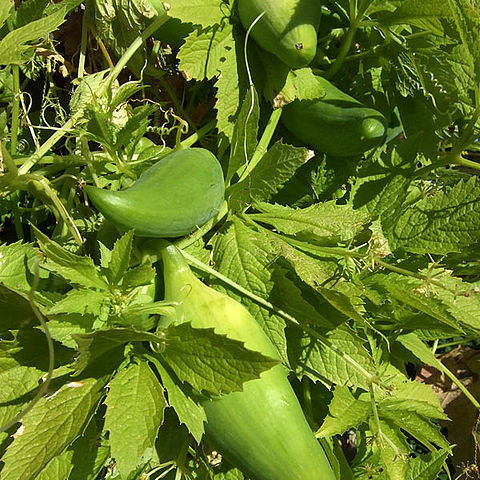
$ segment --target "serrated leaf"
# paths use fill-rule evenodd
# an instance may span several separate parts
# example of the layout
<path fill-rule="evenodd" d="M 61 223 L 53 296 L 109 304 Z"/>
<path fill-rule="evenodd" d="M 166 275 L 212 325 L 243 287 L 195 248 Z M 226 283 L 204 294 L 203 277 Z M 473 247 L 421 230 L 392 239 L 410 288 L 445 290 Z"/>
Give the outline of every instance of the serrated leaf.
<path fill-rule="evenodd" d="M 389 239 L 392 248 L 399 248 L 412 253 L 427 253 L 444 254 L 463 251 L 474 248 L 478 251 L 478 239 L 480 231 L 480 184 L 476 177 L 472 177 L 469 181 L 459 181 L 453 188 L 447 188 L 431 194 L 405 210 L 401 216 L 396 218 L 396 224 Z M 448 222 L 444 221 L 448 217 Z"/>
<path fill-rule="evenodd" d="M 185 386 L 178 383 L 173 379 L 171 374 L 167 370 L 160 362 L 155 362 L 156 367 L 159 371 L 163 384 L 167 392 L 169 406 L 173 407 L 181 423 L 185 425 L 196 441 L 199 444 L 204 433 L 204 424 L 207 420 L 204 409 L 183 391 Z"/>
<path fill-rule="evenodd" d="M 84 370 L 88 364 L 105 353 L 121 345 L 131 342 L 137 342 L 149 341 L 160 344 L 162 340 L 157 336 L 151 333 L 145 332 L 141 332 L 131 328 L 113 328 L 106 330 L 97 330 L 93 332 L 84 334 L 75 334 L 71 336 L 77 343 L 77 347 L 79 354 L 75 363 L 75 371 L 77 375 Z"/>
<path fill-rule="evenodd" d="M 290 363 L 297 376 L 306 376 L 315 381 L 319 380 L 347 386 L 358 387 L 368 390 L 371 378 L 377 373 L 372 358 L 364 346 L 364 341 L 346 327 L 342 326 L 323 335 L 323 339 L 314 338 L 306 332 L 294 327 L 290 329 L 288 349 Z"/>
<path fill-rule="evenodd" d="M 11 31 L 4 36 L 0 41 L 0 65 L 18 64 L 22 64 L 30 60 L 34 55 L 35 45 L 30 45 L 31 42 L 36 42 L 40 39 L 45 38 L 62 24 L 67 13 L 66 9 L 61 8 L 52 14 Z"/>
<path fill-rule="evenodd" d="M 201 329 L 193 328 L 188 322 L 177 326 L 169 326 L 165 333 L 165 346 L 162 353 L 162 357 L 182 382 L 187 382 L 199 391 L 203 390 L 215 394 L 225 394 L 235 391 L 241 391 L 244 382 L 258 378 L 261 372 L 268 370 L 279 363 L 276 359 L 269 358 L 258 352 L 246 349 L 243 343 L 215 333 L 213 329 Z"/>
<path fill-rule="evenodd" d="M 112 111 L 116 108 L 121 104 L 128 100 L 132 96 L 146 87 L 139 81 L 128 81 L 121 85 L 116 89 L 112 99 L 110 103 L 110 107 Z"/>
<path fill-rule="evenodd" d="M 128 270 L 123 277 L 122 288 L 127 289 L 151 284 L 155 277 L 155 269 L 150 265 L 143 264 Z"/>
<path fill-rule="evenodd" d="M 70 101 L 70 110 L 72 115 L 84 108 L 92 101 L 92 99 L 97 97 L 97 93 L 100 89 L 100 87 L 104 82 L 106 76 L 109 72 L 109 70 L 106 70 L 97 72 L 81 78 L 77 80 L 78 85 L 74 92 Z"/>
<path fill-rule="evenodd" d="M 73 455 L 73 450 L 67 449 L 52 459 L 36 478 L 36 480 L 54 480 L 67 479 L 73 467 L 72 461 Z"/>
<path fill-rule="evenodd" d="M 415 278 L 393 273 L 386 275 L 377 275 L 372 281 L 381 286 L 387 291 L 390 296 L 440 321 L 446 325 L 462 333 L 462 328 L 451 312 L 448 305 L 443 302 L 437 295 L 431 294 L 427 289 L 427 284 L 423 281 Z"/>
<path fill-rule="evenodd" d="M 31 275 L 33 271 L 33 266 L 36 258 L 38 258 L 38 253 L 32 244 L 26 244 L 21 242 L 17 242 L 12 244 L 6 244 L 0 245 L 0 282 L 8 287 L 19 290 L 29 291 L 31 287 L 30 282 Z"/>
<path fill-rule="evenodd" d="M 35 315 L 28 300 L 27 294 L 8 288 L 5 286 L 0 284 L 0 331 L 4 331 L 12 329 L 19 329 L 26 326 L 36 319 Z"/>
<path fill-rule="evenodd" d="M 386 25 L 399 24 L 411 24 L 441 36 L 445 35 L 445 27 L 444 20 L 451 20 L 452 16 L 452 12 L 447 2 L 430 1 L 428 2 L 419 2 L 416 0 L 404 0 L 395 11 L 384 15 L 380 20 L 382 24 Z"/>
<path fill-rule="evenodd" d="M 431 448 L 432 450 L 432 442 L 442 448 L 446 449 L 450 448 L 449 444 L 445 437 L 440 433 L 440 426 L 434 424 L 428 419 L 414 412 L 408 411 L 401 409 L 396 411 L 392 409 L 383 410 L 379 404 L 378 410 L 380 417 L 389 420 L 419 440 L 423 444 Z"/>
<path fill-rule="evenodd" d="M 248 89 L 244 99 L 241 104 L 241 108 L 234 127 L 232 138 L 232 143 L 230 151 L 230 156 L 226 178 L 226 182 L 229 183 L 234 175 L 242 166 L 246 167 L 254 152 L 257 144 L 257 138 L 259 115 L 259 111 L 258 96 L 256 91 L 253 87 Z"/>
<path fill-rule="evenodd" d="M 448 418 L 441 406 L 438 398 L 431 387 L 423 383 L 412 381 L 405 381 L 395 385 L 397 386 L 382 400 L 379 403 L 383 411 L 391 410 L 399 412 L 414 412 L 429 418 L 442 419 L 447 420 Z"/>
<path fill-rule="evenodd" d="M 408 477 L 409 469 L 408 458 L 409 460 L 410 449 L 407 444 L 406 440 L 399 427 L 387 420 L 381 418 L 377 425 L 373 416 L 370 419 L 370 427 L 376 437 L 376 443 L 379 448 L 381 457 L 386 467 L 388 480 L 404 480 Z M 379 426 L 380 431 L 377 430 Z"/>
<path fill-rule="evenodd" d="M 250 229 L 237 218 L 233 217 L 215 237 L 213 252 L 213 259 L 219 272 L 225 275 L 243 287 L 265 299 L 269 298 L 270 292 L 273 287 L 272 274 L 269 270 L 270 263 L 275 259 L 277 250 L 266 236 Z M 229 290 L 228 295 L 242 303 L 250 312 L 254 318 L 258 321 L 277 349 L 281 358 L 286 359 L 285 323 L 283 319 L 260 307 L 254 302 Z M 221 291 L 226 291 L 224 286 L 219 284 L 216 288 Z"/>
<path fill-rule="evenodd" d="M 107 285 L 103 278 L 101 278 L 91 258 L 76 255 L 66 250 L 50 239 L 37 229 L 34 230 L 40 247 L 47 257 L 49 261 L 48 265 L 50 270 L 60 275 L 73 283 L 81 285 L 88 288 L 106 289 Z"/>
<path fill-rule="evenodd" d="M 47 310 L 47 315 L 53 315 L 62 313 L 69 314 L 74 313 L 99 315 L 101 308 L 105 301 L 106 297 L 105 292 L 85 289 L 75 289 L 70 291 L 59 301 Z"/>
<path fill-rule="evenodd" d="M 161 385 L 149 366 L 147 362 L 131 363 L 127 368 L 120 370 L 110 382 L 110 389 L 105 401 L 107 408 L 105 419 L 105 429 L 109 431 L 109 441 L 111 448 L 111 455 L 116 459 L 116 463 L 122 479 L 127 479 L 131 472 L 144 465 L 151 460 L 158 431 L 163 421 L 163 415 L 166 404 Z"/>
<path fill-rule="evenodd" d="M 51 337 L 55 340 L 70 348 L 76 348 L 77 344 L 73 338 L 73 334 L 81 334 L 89 332 L 98 328 L 102 328 L 105 324 L 97 317 L 90 314 L 83 315 L 79 314 L 60 314 L 58 315 L 50 315 L 48 324 Z"/>
<path fill-rule="evenodd" d="M 185 23 L 191 23 L 205 27 L 215 25 L 220 23 L 229 16 L 228 5 L 229 2 L 222 0 L 175 0 L 169 4 L 168 14 L 173 17 L 178 18 Z"/>
<path fill-rule="evenodd" d="M 133 235 L 133 230 L 125 234 L 115 242 L 108 265 L 108 274 L 109 281 L 113 284 L 118 284 L 121 280 L 128 268 L 132 249 Z"/>
<path fill-rule="evenodd" d="M 33 480 L 53 457 L 61 453 L 81 432 L 86 422 L 90 418 L 102 395 L 106 379 L 89 378 L 66 384 L 49 397 L 41 399 L 29 413 L 23 418 L 21 426 L 14 441 L 8 448 L 2 459 L 4 463 L 4 467 L 2 471 L 2 480 Z"/>
<path fill-rule="evenodd" d="M 329 437 L 338 434 L 342 434 L 350 428 L 358 426 L 367 421 L 371 414 L 372 406 L 370 401 L 363 400 L 355 398 L 348 387 L 337 385 L 335 388 L 333 398 L 329 406 L 329 413 L 322 425 L 316 434 L 319 437 Z"/>
<path fill-rule="evenodd" d="M 465 48 L 466 58 L 472 71 L 475 72 L 476 80 L 480 79 L 480 17 L 480 5 L 477 0 L 448 0 L 448 4 L 452 12 L 462 43 Z"/>
<path fill-rule="evenodd" d="M 356 237 L 363 233 L 372 219 L 367 212 L 360 210 L 355 210 L 349 205 L 336 205 L 334 201 L 319 203 L 303 209 L 296 209 L 279 205 L 273 205 L 262 203 L 255 206 L 263 213 L 250 215 L 250 217 L 261 222 L 271 225 L 277 230 L 288 235 L 294 235 L 297 239 L 323 245 L 334 245 L 352 242 Z"/>
<path fill-rule="evenodd" d="M 97 432 L 97 427 L 95 423 L 95 419 L 92 419 L 88 426 L 79 438 L 75 441 L 71 447 L 74 453 L 73 460 L 73 468 L 68 480 L 96 480 L 101 470 L 106 463 L 110 455 L 110 449 L 107 442 L 101 440 L 101 432 Z"/>
<path fill-rule="evenodd" d="M 408 480 L 436 480 L 437 476 L 445 462 L 449 454 L 447 450 L 439 450 L 423 455 L 418 455 L 414 458 L 410 460 L 410 470 Z"/>
<path fill-rule="evenodd" d="M 217 101 L 215 107 L 217 111 L 217 127 L 221 133 L 225 134 L 230 141 L 232 139 L 235 120 L 246 86 L 243 72 L 239 72 L 239 65 L 242 57 L 238 55 L 237 51 L 241 42 L 241 35 L 238 30 L 233 28 L 227 21 L 219 25 L 202 30 L 197 30 L 191 33 L 179 52 L 180 68 L 188 79 L 200 79 L 218 77 L 216 84 L 217 90 Z"/>
<path fill-rule="evenodd" d="M 223 71 L 223 67 L 231 50 L 235 48 L 232 35 L 232 27 L 227 23 L 210 28 L 194 30 L 187 38 L 178 55 L 180 62 L 180 68 L 185 74 L 187 79 L 196 79 L 201 80 L 205 78 L 210 79 L 218 75 Z"/>
<path fill-rule="evenodd" d="M 298 148 L 278 142 L 271 147 L 245 179 L 231 187 L 227 192 L 227 197 L 229 201 L 229 205 L 235 210 L 240 210 L 251 204 L 266 201 L 278 192 L 282 185 L 287 182 L 298 168 L 309 160 L 314 153 L 305 148 Z"/>
<path fill-rule="evenodd" d="M 9 0 L 2 2 L 0 5 L 0 26 L 1 28 L 9 16 L 10 12 L 10 11 L 14 5 L 13 0 Z"/>

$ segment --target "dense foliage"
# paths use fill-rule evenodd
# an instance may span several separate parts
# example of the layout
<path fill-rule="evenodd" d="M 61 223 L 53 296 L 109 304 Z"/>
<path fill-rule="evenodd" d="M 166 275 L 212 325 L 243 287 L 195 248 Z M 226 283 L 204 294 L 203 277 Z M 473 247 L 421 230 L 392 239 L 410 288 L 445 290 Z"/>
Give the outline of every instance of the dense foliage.
<path fill-rule="evenodd" d="M 247 480 L 205 436 L 205 399 L 236 392 L 279 362 L 218 331 L 188 322 L 173 326 L 165 320 L 182 312 L 182 301 L 165 301 L 161 256 L 164 240 L 144 238 L 105 219 L 89 200 L 86 184 L 114 191 L 129 188 L 151 166 L 173 151 L 194 146 L 211 151 L 221 163 L 225 180 L 225 200 L 214 216 L 188 236 L 170 239 L 184 254 L 196 276 L 211 287 L 242 303 L 266 333 L 285 367 L 309 423 L 339 480 L 422 480 L 479 478 L 478 455 L 480 294 L 480 146 L 480 0 L 310 0 L 307 7 L 322 13 L 308 32 L 317 31 L 317 50 L 309 66 L 283 62 L 271 30 L 261 49 L 263 30 L 247 29 L 232 0 L 62 0 L 0 1 L 0 400 L 0 475 L 3 480 L 188 479 Z M 379 119 L 382 131 L 364 148 L 362 130 L 339 126 L 336 110 L 321 110 L 335 89 L 344 93 L 352 110 L 339 114 L 346 123 L 357 110 Z M 298 108 L 313 106 L 332 121 L 304 120 Z M 293 121 L 282 120 L 283 109 L 298 109 Z M 266 11 L 275 11 L 276 0 L 265 0 Z M 251 10 L 262 3 L 257 0 L 244 7 Z M 331 141 L 340 149 L 328 152 Z M 302 0 L 289 0 L 293 9 Z"/>

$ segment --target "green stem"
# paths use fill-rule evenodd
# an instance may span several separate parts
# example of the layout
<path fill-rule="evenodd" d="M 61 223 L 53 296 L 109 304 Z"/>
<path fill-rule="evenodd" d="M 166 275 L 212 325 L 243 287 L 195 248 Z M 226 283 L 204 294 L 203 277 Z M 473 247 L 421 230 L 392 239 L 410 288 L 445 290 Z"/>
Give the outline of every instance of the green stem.
<path fill-rule="evenodd" d="M 240 181 L 247 177 L 250 173 L 255 167 L 267 151 L 268 146 L 275 131 L 282 114 L 282 108 L 273 110 L 271 115 L 260 140 L 254 153 L 249 163 L 246 167 L 243 172 L 240 176 L 239 181 Z"/>
<path fill-rule="evenodd" d="M 268 301 L 264 299 L 238 284 L 229 278 L 203 263 L 193 256 L 182 250 L 182 253 L 189 262 L 196 267 L 214 276 L 240 293 L 251 299 L 256 303 L 271 311 L 291 324 L 306 332 L 324 346 L 332 351 L 352 366 L 371 383 L 381 384 L 379 379 L 371 374 L 366 370 L 354 359 L 322 335 L 315 330 L 306 325 L 302 324 L 295 318 L 286 312 L 280 309 Z"/>
<path fill-rule="evenodd" d="M 19 70 L 19 65 L 12 65 L 13 87 L 13 93 L 14 95 L 12 105 L 12 114 L 11 137 L 11 146 L 10 150 L 12 155 L 15 155 L 17 152 L 18 138 L 18 133 L 20 125 L 19 121 L 20 119 L 20 97 L 21 93 L 20 89 Z"/>
<path fill-rule="evenodd" d="M 444 374 L 450 379 L 475 407 L 476 409 L 480 411 L 480 404 L 477 399 L 476 399 L 459 379 L 439 360 L 435 357 L 435 366 L 438 370 Z"/>
<path fill-rule="evenodd" d="M 442 350 L 441 349 L 453 347 L 464 344 L 469 343 L 475 340 L 476 339 L 471 338 L 470 339 L 466 339 L 455 341 L 444 343 L 438 345 L 438 350 Z"/>
<path fill-rule="evenodd" d="M 452 164 L 461 165 L 461 166 L 477 170 L 480 170 L 480 163 L 466 159 L 460 156 L 456 159 L 457 160 L 451 162 Z"/>
<path fill-rule="evenodd" d="M 380 448 L 384 448 L 383 436 L 382 433 L 379 415 L 378 412 L 377 406 L 374 389 L 373 390 L 373 385 L 369 385 L 369 394 L 375 423 L 377 430 L 376 434 L 376 438 L 379 444 Z"/>
<path fill-rule="evenodd" d="M 197 131 L 182 141 L 180 144 L 182 148 L 188 148 L 195 144 L 199 140 L 215 128 L 216 124 L 216 120 L 214 119 L 206 124 Z"/>
<path fill-rule="evenodd" d="M 78 75 L 77 73 L 78 78 L 83 78 L 85 69 L 86 52 L 87 48 L 88 26 L 88 17 L 87 13 L 88 13 L 91 7 L 91 1 L 87 0 L 85 3 L 85 9 L 83 14 L 82 23 L 82 30 L 80 51 L 79 58 L 78 71 Z"/>
<path fill-rule="evenodd" d="M 143 33 L 143 34 L 135 39 L 127 50 L 123 55 L 102 84 L 96 96 L 103 96 L 113 82 L 120 74 L 128 62 L 135 52 L 151 34 L 157 30 L 161 25 L 167 21 L 169 17 L 165 14 L 152 22 Z M 20 174 L 27 174 L 33 166 L 69 131 L 74 127 L 79 120 L 83 118 L 86 105 L 77 111 L 62 127 L 53 134 L 49 138 L 19 169 Z"/>

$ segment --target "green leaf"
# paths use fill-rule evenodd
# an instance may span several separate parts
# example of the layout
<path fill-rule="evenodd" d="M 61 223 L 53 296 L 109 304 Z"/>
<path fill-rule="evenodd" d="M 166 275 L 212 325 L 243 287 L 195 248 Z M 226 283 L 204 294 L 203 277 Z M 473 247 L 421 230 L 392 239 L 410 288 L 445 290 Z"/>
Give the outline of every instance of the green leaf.
<path fill-rule="evenodd" d="M 228 8 L 228 2 L 221 0 L 175 0 L 169 4 L 168 14 L 173 17 L 179 18 L 183 23 L 191 23 L 205 27 L 215 25 L 221 23 L 229 13 Z"/>
<path fill-rule="evenodd" d="M 419 2 L 416 0 L 403 0 L 397 9 L 393 12 L 385 15 L 381 19 L 381 23 L 385 25 L 402 24 L 408 24 L 415 25 L 427 31 L 430 31 L 440 36 L 445 35 L 446 20 L 451 20 L 452 12 L 448 2 L 430 1 Z"/>
<path fill-rule="evenodd" d="M 63 298 L 47 310 L 47 315 L 53 315 L 62 313 L 69 314 L 74 313 L 99 315 L 102 307 L 104 305 L 106 298 L 105 292 L 85 289 L 72 289 Z"/>
<path fill-rule="evenodd" d="M 77 375 L 84 370 L 89 363 L 111 350 L 119 346 L 132 342 L 137 342 L 150 341 L 156 343 L 161 343 L 162 339 L 154 334 L 146 332 L 141 332 L 131 328 L 113 328 L 106 330 L 97 330 L 91 333 L 79 334 L 73 334 L 72 338 L 77 342 L 79 354 L 75 364 L 75 371 Z"/>
<path fill-rule="evenodd" d="M 445 462 L 449 454 L 447 450 L 439 450 L 423 455 L 418 455 L 414 458 L 410 460 L 410 471 L 408 480 L 436 480 L 437 476 Z"/>
<path fill-rule="evenodd" d="M 72 461 L 73 455 L 73 450 L 67 449 L 52 459 L 36 478 L 35 480 L 56 480 L 65 479 L 69 478 L 70 473 L 73 467 Z"/>
<path fill-rule="evenodd" d="M 289 235 L 295 235 L 296 239 L 323 245 L 330 245 L 345 244 L 353 241 L 356 237 L 365 232 L 366 228 L 371 221 L 371 217 L 367 212 L 360 210 L 355 210 L 349 205 L 336 205 L 334 201 L 311 205 L 312 206 L 302 209 L 295 209 L 279 205 L 271 205 L 262 203 L 255 206 L 263 213 L 250 215 L 251 218 L 273 226 L 276 230 Z"/>
<path fill-rule="evenodd" d="M 272 274 L 269 270 L 271 262 L 275 260 L 277 251 L 268 237 L 250 229 L 237 218 L 233 217 L 216 236 L 214 241 L 213 258 L 218 271 L 262 298 L 268 299 L 273 286 Z M 229 289 L 228 295 L 242 303 L 259 323 L 277 349 L 281 358 L 286 359 L 286 343 L 284 330 L 285 326 L 284 320 L 250 300 Z M 214 287 L 226 293 L 223 285 L 219 284 Z"/>
<path fill-rule="evenodd" d="M 162 356 L 181 381 L 187 382 L 199 391 L 203 390 L 215 394 L 225 394 L 235 391 L 241 391 L 244 382 L 254 379 L 259 378 L 261 372 L 269 369 L 278 364 L 278 360 L 267 357 L 260 353 L 245 348 L 243 343 L 215 333 L 213 329 L 197 329 L 186 323 L 176 326 L 170 326 L 165 332 L 165 345 Z"/>
<path fill-rule="evenodd" d="M 349 388 L 339 385 L 335 387 L 333 398 L 329 406 L 329 414 L 325 419 L 322 425 L 316 434 L 319 437 L 329 437 L 338 434 L 342 434 L 352 427 L 356 427 L 367 421 L 372 412 L 372 406 L 369 399 L 365 400 L 354 397 Z"/>
<path fill-rule="evenodd" d="M 372 358 L 364 346 L 365 342 L 346 327 L 342 326 L 323 335 L 323 340 L 317 339 L 295 327 L 290 328 L 288 350 L 290 363 L 297 376 L 306 376 L 315 381 L 319 380 L 347 386 L 358 387 L 368 390 L 371 378 L 377 373 Z"/>
<path fill-rule="evenodd" d="M 158 111 L 157 106 L 148 105 L 143 106 L 135 109 L 132 116 L 128 118 L 126 123 L 117 133 L 117 139 L 115 147 L 117 149 L 124 147 L 128 148 L 131 144 L 135 145 L 140 138 L 145 134 L 150 123 L 149 116 Z"/>
<path fill-rule="evenodd" d="M 410 451 L 405 438 L 400 429 L 391 422 L 383 419 L 380 420 L 378 425 L 380 431 L 377 430 L 377 425 L 374 420 L 374 417 L 370 417 L 370 423 L 371 429 L 376 436 L 376 443 L 379 448 L 381 457 L 386 467 L 388 480 L 404 480 L 408 478 L 409 466 L 408 462 Z"/>
<path fill-rule="evenodd" d="M 50 315 L 48 324 L 50 333 L 53 339 L 70 348 L 76 348 L 77 344 L 73 337 L 74 334 L 81 334 L 90 332 L 95 329 L 104 327 L 104 322 L 94 315 L 88 314 L 84 315 L 78 314 L 60 314 L 58 315 Z"/>
<path fill-rule="evenodd" d="M 468 61 L 470 68 L 475 73 L 476 81 L 480 80 L 480 3 L 476 0 L 448 0 L 448 4 L 451 9 L 462 43 L 465 48 L 465 57 Z"/>
<path fill-rule="evenodd" d="M 194 30 L 187 38 L 178 55 L 180 62 L 180 68 L 186 76 L 187 80 L 194 79 L 201 80 L 205 78 L 210 79 L 219 75 L 222 71 L 231 50 L 235 48 L 232 33 L 232 27 L 227 23 L 210 28 Z M 219 0 L 214 0 L 217 4 Z"/>
<path fill-rule="evenodd" d="M 74 454 L 72 460 L 73 468 L 67 480 L 95 480 L 103 467 L 106 463 L 110 454 L 110 449 L 101 438 L 101 433 L 98 429 L 94 417 L 82 434 L 70 447 Z"/>
<path fill-rule="evenodd" d="M 308 67 L 292 70 L 276 57 L 272 55 L 262 51 L 261 55 L 264 66 L 265 74 L 265 79 L 263 88 L 265 97 L 272 103 L 275 108 L 280 108 L 296 99 L 303 100 L 314 100 L 322 98 L 326 93 L 318 81 L 311 68 Z"/>
<path fill-rule="evenodd" d="M 231 140 L 233 135 L 235 120 L 243 96 L 246 89 L 245 74 L 240 75 L 238 65 L 242 59 L 237 52 L 241 43 L 241 35 L 228 21 L 222 24 L 202 30 L 196 30 L 188 36 L 178 55 L 180 62 L 180 68 L 188 80 L 193 79 L 201 80 L 205 78 L 209 79 L 218 76 L 216 84 L 217 90 L 217 128 Z"/>
<path fill-rule="evenodd" d="M 409 252 L 422 254 L 427 253 L 444 254 L 456 252 L 461 252 L 471 249 L 478 250 L 478 233 L 480 229 L 480 183 L 475 176 L 467 181 L 460 181 L 452 188 L 447 188 L 430 194 L 407 209 L 396 220 L 396 224 L 389 239 L 392 248 L 399 248 Z"/>
<path fill-rule="evenodd" d="M 241 108 L 234 127 L 232 138 L 232 143 L 230 151 L 230 156 L 226 178 L 226 182 L 229 183 L 234 175 L 239 171 L 240 167 L 245 167 L 251 159 L 256 148 L 259 116 L 259 111 L 258 96 L 256 91 L 253 87 L 248 89 L 245 97 L 241 103 Z"/>
<path fill-rule="evenodd" d="M 132 249 L 133 235 L 133 230 L 127 233 L 115 242 L 108 265 L 107 273 L 109 280 L 112 284 L 118 284 L 128 269 Z"/>
<path fill-rule="evenodd" d="M 299 148 L 284 144 L 279 141 L 271 147 L 245 179 L 231 187 L 227 192 L 227 197 L 229 200 L 229 205 L 235 210 L 241 210 L 251 204 L 269 200 L 274 195 L 278 192 L 282 185 L 287 182 L 298 168 L 305 163 L 313 156 L 312 152 L 305 148 Z"/>
<path fill-rule="evenodd" d="M 107 408 L 105 419 L 105 430 L 109 430 L 109 441 L 111 448 L 111 454 L 114 458 L 122 479 L 127 479 L 131 473 L 151 460 L 158 431 L 163 421 L 163 416 L 166 405 L 162 387 L 146 361 L 142 361 L 138 363 L 133 363 L 118 372 L 110 382 L 110 389 L 105 401 Z"/>
<path fill-rule="evenodd" d="M 2 480 L 34 480 L 51 459 L 62 452 L 81 432 L 87 421 L 92 414 L 104 392 L 106 379 L 88 378 L 66 384 L 51 396 L 41 399 L 29 413 L 25 416 L 13 442 L 8 448 L 2 459 L 4 463 L 4 467 L 2 471 Z"/>
<path fill-rule="evenodd" d="M 371 281 L 385 289 L 391 297 L 396 299 L 438 320 L 461 333 L 462 329 L 450 310 L 448 304 L 445 304 L 438 295 L 432 294 L 428 291 L 428 284 L 422 280 L 395 273 L 390 273 L 386 275 L 377 274 Z"/>
<path fill-rule="evenodd" d="M 159 372 L 164 386 L 167 392 L 169 406 L 173 407 L 177 415 L 180 422 L 185 425 L 196 441 L 199 444 L 204 433 L 204 424 L 207 420 L 205 412 L 202 406 L 197 403 L 184 391 L 186 385 L 174 380 L 174 378 L 160 362 L 156 361 L 155 365 Z"/>
<path fill-rule="evenodd" d="M 38 256 L 37 250 L 30 244 L 16 242 L 16 243 L 0 245 L 0 282 L 8 287 L 19 290 L 26 291 L 30 291 L 31 286 L 30 281 L 33 271 L 33 267 L 35 260 Z"/>
<path fill-rule="evenodd" d="M 106 70 L 94 73 L 76 80 L 78 85 L 74 92 L 70 101 L 70 111 L 72 115 L 84 108 L 91 103 L 94 98 L 98 98 L 98 92 L 103 84 L 106 76 L 109 72 L 109 70 Z"/>
<path fill-rule="evenodd" d="M 9 0 L 2 2 L 0 5 L 0 26 L 1 28 L 9 16 L 10 15 L 10 11 L 14 5 L 13 0 Z"/>
<path fill-rule="evenodd" d="M 90 257 L 76 255 L 68 251 L 50 239 L 33 226 L 40 247 L 47 257 L 49 261 L 47 265 L 50 270 L 62 276 L 67 280 L 85 287 L 90 288 L 106 289 L 107 285 L 104 279 L 100 277 L 96 267 Z"/>
<path fill-rule="evenodd" d="M 123 289 L 128 289 L 151 284 L 155 278 L 155 269 L 150 265 L 143 264 L 128 270 L 123 277 L 122 286 Z"/>
<path fill-rule="evenodd" d="M 26 326 L 36 319 L 35 315 L 28 300 L 27 295 L 6 287 L 0 284 L 0 331 L 4 331 L 12 329 L 19 329 Z"/>
<path fill-rule="evenodd" d="M 449 449 L 450 447 L 448 442 L 445 437 L 441 434 L 439 425 L 435 425 L 428 419 L 414 412 L 406 411 L 402 408 L 395 410 L 391 408 L 384 410 L 380 404 L 378 410 L 380 417 L 384 419 L 387 419 L 396 424 L 397 426 L 416 438 L 423 444 L 433 450 L 432 442 L 442 448 Z"/>
<path fill-rule="evenodd" d="M 37 42 L 40 39 L 47 38 L 49 34 L 57 29 L 63 22 L 67 11 L 62 8 L 51 14 L 7 33 L 0 42 L 0 65 L 18 64 L 22 64 L 32 59 L 34 55 L 35 45 L 29 45 L 33 42 Z"/>
<path fill-rule="evenodd" d="M 421 415 L 425 417 L 447 420 L 448 418 L 441 406 L 438 398 L 432 388 L 426 384 L 408 380 L 400 383 L 396 384 L 394 389 L 378 403 L 383 412 L 389 410 L 400 412 L 413 412 Z"/>

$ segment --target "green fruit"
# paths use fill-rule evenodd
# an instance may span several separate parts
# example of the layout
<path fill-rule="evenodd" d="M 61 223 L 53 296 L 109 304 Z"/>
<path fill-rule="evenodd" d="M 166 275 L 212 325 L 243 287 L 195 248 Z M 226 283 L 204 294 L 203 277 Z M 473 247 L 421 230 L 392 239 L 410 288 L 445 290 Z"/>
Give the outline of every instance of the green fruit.
<path fill-rule="evenodd" d="M 132 186 L 122 191 L 110 191 L 91 186 L 85 188 L 94 206 L 108 219 L 124 230 L 134 229 L 137 236 L 162 238 L 187 235 L 213 217 L 219 211 L 224 199 L 224 182 L 222 169 L 218 161 L 211 152 L 200 148 L 194 148 L 176 151 L 166 156 L 144 172 Z"/>
<path fill-rule="evenodd" d="M 317 100 L 296 100 L 284 107 L 282 122 L 291 133 L 304 143 L 321 152 L 335 156 L 348 156 L 359 155 L 370 149 L 378 146 L 383 142 L 386 132 L 386 121 L 383 115 L 376 110 L 365 106 L 361 103 L 334 86 L 324 78 L 316 77 L 325 91 L 325 96 Z"/>
<path fill-rule="evenodd" d="M 214 447 L 253 480 L 335 480 L 335 476 L 320 445 L 313 435 L 287 377 L 287 372 L 282 364 L 262 373 L 260 378 L 246 382 L 241 392 L 234 392 L 218 398 L 202 401 L 207 417 L 206 434 Z M 178 314 L 163 320 L 164 325 L 190 322 L 196 328 L 214 328 L 217 333 L 244 342 L 246 348 L 260 352 L 267 356 L 278 358 L 278 353 L 265 333 L 245 307 L 230 297 L 207 286 L 194 276 L 180 251 L 171 245 L 161 250 L 164 267 L 165 300 L 179 302 Z"/>
<path fill-rule="evenodd" d="M 294 68 L 305 66 L 309 64 L 315 56 L 317 43 L 317 28 L 320 20 L 321 10 L 321 3 L 317 0 L 238 0 L 238 11 L 243 26 L 247 29 L 261 13 L 265 12 L 263 16 L 251 30 L 251 35 L 259 46 L 275 55 L 288 65 Z"/>

